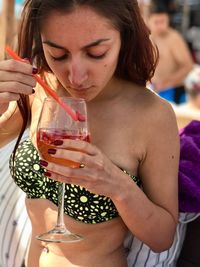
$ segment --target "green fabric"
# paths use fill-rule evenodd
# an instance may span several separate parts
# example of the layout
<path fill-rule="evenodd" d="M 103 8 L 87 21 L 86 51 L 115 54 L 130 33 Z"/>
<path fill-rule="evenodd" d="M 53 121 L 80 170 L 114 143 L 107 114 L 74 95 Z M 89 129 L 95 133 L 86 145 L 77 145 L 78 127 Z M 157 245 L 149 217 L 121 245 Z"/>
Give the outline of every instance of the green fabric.
<path fill-rule="evenodd" d="M 17 149 L 16 154 L 14 165 L 12 159 L 12 154 L 10 160 L 10 166 L 11 174 L 15 182 L 26 194 L 28 199 L 29 198 L 35 199 L 39 198 L 43 199 L 47 199 L 57 205 L 57 198 L 58 182 L 48 178 L 49 177 L 44 176 L 44 169 L 40 166 L 39 161 L 39 156 L 37 151 L 29 139 L 23 142 L 19 145 Z M 96 195 L 90 192 L 86 189 L 80 186 L 71 184 L 66 184 L 65 189 L 65 195 L 64 212 L 68 215 L 77 220 L 86 223 L 93 224 L 107 221 L 119 216 L 115 206 L 111 199 L 107 197 L 100 195 Z M 136 177 L 123 170 L 129 176 L 140 186 L 141 183 L 139 179 Z"/>

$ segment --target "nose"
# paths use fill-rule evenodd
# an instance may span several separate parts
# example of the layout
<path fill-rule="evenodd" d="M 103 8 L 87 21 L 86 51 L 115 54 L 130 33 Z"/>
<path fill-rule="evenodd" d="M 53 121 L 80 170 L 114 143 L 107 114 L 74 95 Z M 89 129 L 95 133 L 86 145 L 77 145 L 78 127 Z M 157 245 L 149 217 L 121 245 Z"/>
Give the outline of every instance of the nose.
<path fill-rule="evenodd" d="M 70 83 L 73 87 L 79 87 L 84 86 L 85 81 L 88 79 L 88 73 L 85 65 L 84 65 L 79 62 L 72 62 L 70 67 L 69 68 L 68 75 L 68 79 Z"/>

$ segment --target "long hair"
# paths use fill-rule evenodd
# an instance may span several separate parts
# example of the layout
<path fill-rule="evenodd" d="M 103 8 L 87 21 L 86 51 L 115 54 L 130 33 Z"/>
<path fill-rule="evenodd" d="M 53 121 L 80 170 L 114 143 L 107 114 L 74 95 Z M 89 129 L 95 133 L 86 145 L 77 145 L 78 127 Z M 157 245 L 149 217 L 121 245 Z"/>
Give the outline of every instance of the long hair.
<path fill-rule="evenodd" d="M 88 7 L 100 15 L 109 19 L 115 28 L 120 32 L 121 38 L 121 46 L 118 63 L 116 68 L 115 75 L 116 77 L 133 82 L 138 85 L 145 86 L 147 81 L 151 79 L 154 73 L 158 57 L 157 49 L 153 45 L 149 37 L 150 33 L 141 16 L 138 4 L 136 0 L 63 0 L 26 0 L 23 11 L 18 43 L 19 45 L 18 52 L 22 58 L 27 58 L 36 65 L 40 73 L 51 72 L 51 71 L 46 61 L 42 47 L 40 32 L 41 26 L 45 18 L 55 11 L 66 14 L 71 12 L 78 7 Z M 26 128 L 29 118 L 24 114 L 30 114 L 30 109 L 27 105 L 27 100 L 25 96 L 22 96 L 18 104 L 24 121 L 21 133 L 18 139 L 18 143 L 25 128 Z"/>

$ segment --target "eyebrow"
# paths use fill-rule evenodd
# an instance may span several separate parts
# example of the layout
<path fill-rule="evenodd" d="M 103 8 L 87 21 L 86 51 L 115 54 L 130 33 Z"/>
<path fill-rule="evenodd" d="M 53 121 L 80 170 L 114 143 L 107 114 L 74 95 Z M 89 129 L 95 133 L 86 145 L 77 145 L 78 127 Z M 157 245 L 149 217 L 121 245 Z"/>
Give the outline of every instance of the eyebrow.
<path fill-rule="evenodd" d="M 104 38 L 106 39 L 99 39 L 88 44 L 82 47 L 82 49 L 86 49 L 91 47 L 96 46 L 102 43 L 111 40 L 108 38 Z M 55 43 L 51 41 L 46 40 L 48 41 L 43 41 L 44 44 L 46 44 L 51 47 L 64 50 L 68 50 L 66 48 Z"/>

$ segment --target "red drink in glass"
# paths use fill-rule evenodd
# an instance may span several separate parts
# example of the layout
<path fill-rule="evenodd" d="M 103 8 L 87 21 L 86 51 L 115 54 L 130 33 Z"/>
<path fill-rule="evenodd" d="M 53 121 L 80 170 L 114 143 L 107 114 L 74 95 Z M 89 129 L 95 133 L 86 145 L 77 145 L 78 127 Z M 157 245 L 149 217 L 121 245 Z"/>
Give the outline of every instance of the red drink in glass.
<path fill-rule="evenodd" d="M 43 128 L 39 128 L 37 135 L 37 146 L 42 158 L 45 160 L 58 164 L 71 167 L 72 168 L 78 168 L 80 164 L 80 162 L 78 162 L 72 161 L 68 159 L 56 158 L 52 156 L 52 155 L 48 153 L 48 149 L 52 149 L 57 148 L 54 144 L 54 141 L 57 140 L 71 139 L 72 140 L 80 140 L 89 142 L 90 140 L 88 133 L 81 133 L 77 134 L 77 132 L 73 134 L 73 131 L 68 130 L 56 129 L 52 129 L 46 128 L 48 129 Z"/>

